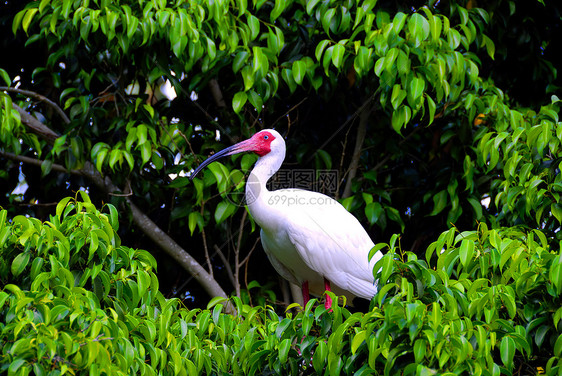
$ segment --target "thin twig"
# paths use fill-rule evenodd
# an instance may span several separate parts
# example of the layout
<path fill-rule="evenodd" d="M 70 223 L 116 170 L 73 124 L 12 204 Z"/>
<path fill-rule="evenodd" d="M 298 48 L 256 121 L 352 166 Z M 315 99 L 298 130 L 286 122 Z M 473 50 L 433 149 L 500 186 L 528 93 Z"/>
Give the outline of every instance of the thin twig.
<path fill-rule="evenodd" d="M 244 265 L 245 263 L 247 266 L 250 257 L 255 249 L 257 245 L 260 240 L 260 237 L 258 237 L 255 241 L 247 256 L 244 258 L 240 264 L 240 266 Z M 247 286 L 247 282 L 246 280 L 246 284 Z"/>
<path fill-rule="evenodd" d="M 127 181 L 127 190 L 125 193 L 121 193 L 109 192 L 108 194 L 112 196 L 119 197 L 125 197 L 132 196 L 133 194 L 130 180 L 128 178 Z"/>
<path fill-rule="evenodd" d="M 208 246 L 207 244 L 206 233 L 204 227 L 205 226 L 202 226 L 201 231 L 202 238 L 203 240 L 204 252 L 210 276 L 214 279 L 213 270 L 213 268 L 209 254 Z M 204 211 L 204 202 L 201 206 L 200 212 L 203 217 Z"/>
<path fill-rule="evenodd" d="M 344 141 L 342 147 L 342 152 L 340 160 L 339 168 L 338 169 L 340 176 L 338 180 L 337 181 L 336 194 L 334 198 L 339 199 L 340 193 L 339 195 L 341 185 L 343 182 L 347 174 L 347 170 L 344 174 L 343 171 L 343 166 L 346 153 L 346 151 L 348 140 L 349 132 L 351 131 L 351 127 L 346 131 Z"/>
<path fill-rule="evenodd" d="M 260 237 L 258 237 L 254 243 L 253 247 L 250 250 L 248 254 L 241 264 L 245 264 L 245 275 L 244 277 L 246 289 L 247 291 L 248 289 L 248 270 L 249 262 L 246 261 L 248 261 L 250 256 L 253 252 L 255 249 L 257 244 L 260 239 Z M 248 295 L 250 300 L 250 305 L 252 305 L 252 302 L 251 295 L 248 291 Z"/>
<path fill-rule="evenodd" d="M 214 244 L 213 246 L 215 250 L 215 254 L 218 254 L 222 261 L 224 265 L 227 272 L 227 274 L 234 288 L 236 289 L 236 286 L 237 282 L 233 274 L 232 269 L 226 257 L 222 251 L 218 246 L 218 245 Z"/>
<path fill-rule="evenodd" d="M 37 202 L 35 203 L 19 203 L 18 206 L 27 207 L 52 207 L 58 205 L 58 202 L 46 203 L 41 203 Z"/>
<path fill-rule="evenodd" d="M 348 119 L 328 138 L 321 146 L 316 149 L 321 150 L 337 136 L 341 131 L 363 111 L 366 107 L 370 105 L 371 101 L 373 100 L 380 89 L 380 87 L 356 110 L 352 116 Z M 317 152 L 311 154 L 305 162 L 306 163 L 310 162 L 315 156 Z"/>
<path fill-rule="evenodd" d="M 25 156 L 18 155 L 0 150 L 0 156 L 14 161 L 36 166 L 39 167 L 46 161 L 42 160 Z M 67 173 L 75 175 L 85 175 L 81 170 L 70 170 L 63 166 L 58 164 L 53 163 L 50 169 L 58 172 Z"/>
<path fill-rule="evenodd" d="M 376 171 L 386 164 L 386 163 L 392 156 L 391 154 L 387 154 L 384 158 L 371 169 L 368 171 Z M 419 126 L 416 128 L 400 141 L 398 144 L 400 146 L 403 144 L 419 131 L 420 127 L 421 129 L 423 127 Z"/>
<path fill-rule="evenodd" d="M 272 128 L 283 118 L 288 115 L 294 110 L 298 107 L 308 99 L 308 97 L 306 97 L 303 99 L 298 103 L 293 106 L 282 115 L 277 118 L 271 125 Z"/>

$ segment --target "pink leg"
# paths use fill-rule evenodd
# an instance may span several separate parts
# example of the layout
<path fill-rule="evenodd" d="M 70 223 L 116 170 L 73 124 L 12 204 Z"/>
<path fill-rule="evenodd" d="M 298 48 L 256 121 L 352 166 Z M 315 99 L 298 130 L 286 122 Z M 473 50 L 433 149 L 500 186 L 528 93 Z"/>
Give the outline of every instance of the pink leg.
<path fill-rule="evenodd" d="M 303 305 L 305 308 L 307 304 L 310 299 L 308 281 L 304 281 L 302 285 L 302 289 L 303 301 L 304 301 Z"/>
<path fill-rule="evenodd" d="M 330 296 L 328 295 L 326 295 L 325 307 L 327 310 L 331 310 L 332 300 Z M 325 278 L 324 277 L 325 290 L 331 292 L 330 281 Z"/>

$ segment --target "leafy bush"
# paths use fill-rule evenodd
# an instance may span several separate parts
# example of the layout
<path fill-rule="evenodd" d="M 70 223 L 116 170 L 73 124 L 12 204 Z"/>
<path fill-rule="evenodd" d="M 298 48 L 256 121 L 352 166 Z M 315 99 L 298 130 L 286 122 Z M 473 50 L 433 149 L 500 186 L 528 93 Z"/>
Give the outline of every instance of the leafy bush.
<path fill-rule="evenodd" d="M 0 371 L 9 375 L 118 374 L 353 374 L 357 375 L 376 374 L 463 374 L 487 375 L 536 373 L 543 370 L 549 374 L 561 374 L 562 335 L 558 329 L 561 317 L 562 255 L 550 252 L 546 237 L 539 231 L 514 228 L 489 230 L 484 223 L 475 231 L 458 233 L 454 228 L 445 232 L 427 249 L 425 261 L 396 247 L 397 237 L 392 238 L 390 244 L 377 244 L 389 252 L 379 263 L 380 291 L 366 314 L 335 305 L 331 312 L 312 299 L 303 310 L 293 304 L 282 316 L 269 306 L 250 307 L 237 298 L 232 299 L 238 315 L 223 314 L 223 298 L 215 298 L 206 309 L 187 309 L 176 299 L 165 299 L 159 291 L 154 258 L 147 252 L 122 246 L 116 232 L 118 224 L 115 208 L 107 204 L 105 212 L 98 211 L 85 193 L 80 192 L 83 201 L 67 198 L 58 204 L 55 215 L 45 222 L 21 216 L 8 220 L 5 210 L 0 212 L 0 341 Z"/>

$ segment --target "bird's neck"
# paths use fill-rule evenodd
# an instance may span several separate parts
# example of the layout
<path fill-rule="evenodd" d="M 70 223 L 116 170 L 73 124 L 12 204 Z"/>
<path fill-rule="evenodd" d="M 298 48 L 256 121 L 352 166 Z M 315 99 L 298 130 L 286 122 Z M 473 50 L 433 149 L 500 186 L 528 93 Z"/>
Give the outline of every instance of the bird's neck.
<path fill-rule="evenodd" d="M 279 170 L 284 158 L 284 153 L 281 155 L 269 154 L 258 159 L 246 183 L 246 201 L 252 215 L 254 215 L 258 207 L 264 206 L 264 204 L 271 193 L 266 186 L 268 180 Z"/>

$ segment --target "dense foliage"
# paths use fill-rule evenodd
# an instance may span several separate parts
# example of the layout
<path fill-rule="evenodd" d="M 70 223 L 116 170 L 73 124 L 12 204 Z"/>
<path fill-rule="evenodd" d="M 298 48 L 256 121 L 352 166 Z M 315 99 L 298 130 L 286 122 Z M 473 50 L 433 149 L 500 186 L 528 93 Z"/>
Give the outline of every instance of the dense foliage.
<path fill-rule="evenodd" d="M 313 300 L 303 309 L 281 316 L 270 306 L 252 307 L 233 297 L 238 316 L 223 313 L 223 298 L 214 299 L 207 309 L 187 309 L 176 299 L 165 299 L 159 290 L 154 258 L 145 250 L 134 250 L 122 245 L 116 232 L 118 224 L 117 211 L 110 203 L 103 212 L 98 211 L 86 194 L 80 193 L 81 200 L 63 199 L 47 222 L 21 216 L 8 219 L 6 210 L 0 211 L 0 278 L 4 286 L 0 294 L 0 370 L 8 375 L 103 374 L 270 374 L 430 374 L 439 373 L 484 375 L 548 373 L 558 375 L 561 368 L 562 336 L 559 326 L 562 316 L 562 255 L 551 252 L 544 234 L 537 230 L 500 229 L 492 230 L 483 225 L 476 231 L 459 232 L 454 228 L 442 234 L 426 251 L 425 260 L 397 248 L 397 236 L 385 247 L 389 252 L 381 262 L 381 288 L 367 313 L 353 313 L 339 304 L 330 312 Z"/>
<path fill-rule="evenodd" d="M 407 2 L 364 0 L 234 0 L 230 1 L 102 0 L 5 1 L 0 6 L 1 49 L 0 76 L 0 368 L 9 374 L 179 374 L 271 374 L 503 374 L 562 373 L 561 301 L 562 141 L 559 92 L 560 5 L 551 1 L 449 1 Z M 208 154 L 266 127 L 274 127 L 287 137 L 286 166 L 271 184 L 320 190 L 337 197 L 365 226 L 386 255 L 376 267 L 380 292 L 363 312 L 355 312 L 341 303 L 330 313 L 314 301 L 300 310 L 261 252 L 255 225 L 242 206 L 243 179 L 256 157 L 248 155 L 214 164 L 191 184 L 188 173 Z M 77 191 L 81 201 L 66 197 Z"/>

